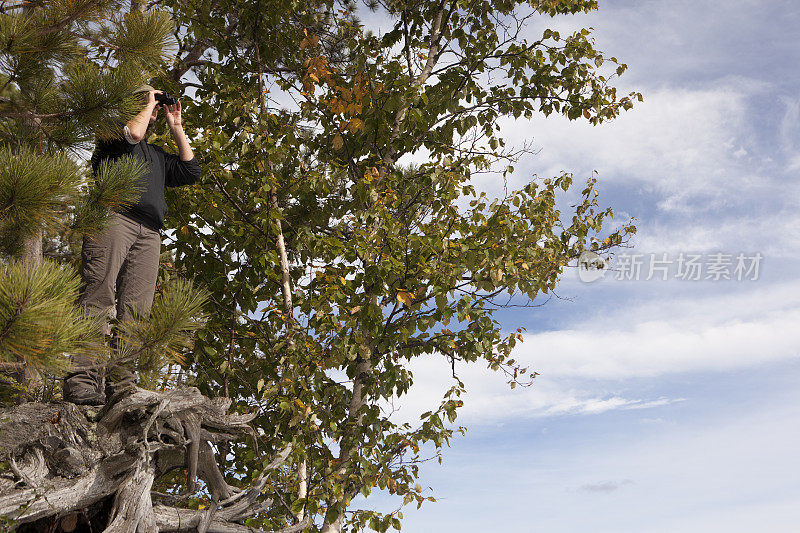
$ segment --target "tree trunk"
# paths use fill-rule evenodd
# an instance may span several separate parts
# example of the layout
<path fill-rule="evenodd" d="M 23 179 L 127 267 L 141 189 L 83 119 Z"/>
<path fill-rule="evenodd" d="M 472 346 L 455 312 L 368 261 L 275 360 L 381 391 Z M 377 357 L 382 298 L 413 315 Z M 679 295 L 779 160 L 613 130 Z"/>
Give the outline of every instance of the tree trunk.
<path fill-rule="evenodd" d="M 19 371 L 13 374 L 14 379 L 22 386 L 22 393 L 20 397 L 20 401 L 25 401 L 35 398 L 37 392 L 40 391 L 43 385 L 41 374 L 36 370 L 29 367 L 23 363 Z M 43 239 L 42 232 L 39 231 L 24 242 L 21 258 L 28 263 L 30 269 L 37 269 L 42 265 L 43 259 Z"/>
<path fill-rule="evenodd" d="M 47 531 L 92 531 L 110 533 L 204 532 L 239 533 L 260 531 L 242 525 L 243 520 L 268 508 L 271 503 L 261 497 L 268 480 L 261 478 L 250 488 L 241 489 L 228 485 L 217 465 L 211 444 L 226 442 L 245 435 L 256 436 L 248 424 L 254 415 L 227 414 L 230 400 L 204 398 L 195 387 L 162 392 L 132 388 L 119 394 L 101 410 L 67 403 L 31 403 L 0 409 L 0 455 L 3 459 L 0 475 L 0 530 L 15 530 L 21 533 Z M 178 467 L 187 470 L 186 493 L 181 495 L 160 494 L 152 491 L 153 482 Z M 197 491 L 196 477 L 201 478 L 216 505 L 204 510 L 183 509 L 174 505 Z M 285 449 L 266 469 L 273 470 L 280 466 L 291 450 Z M 310 523 L 305 521 L 280 531 L 286 533 L 300 531 Z"/>
<path fill-rule="evenodd" d="M 43 259 L 43 254 L 42 233 L 40 231 L 25 241 L 23 245 L 22 259 L 26 261 L 34 268 L 41 266 Z"/>
<path fill-rule="evenodd" d="M 290 350 L 294 350 L 295 334 L 297 327 L 294 315 L 291 277 L 286 246 L 280 217 L 276 222 L 277 231 L 276 244 L 279 254 L 282 278 L 281 285 L 284 307 L 284 311 L 287 317 L 289 329 L 287 339 Z M 258 68 L 259 104 L 259 117 L 264 116 L 267 110 L 265 96 L 262 65 L 258 40 L 254 38 L 256 43 L 255 51 Z M 298 501 L 307 498 L 308 486 L 308 472 L 306 460 L 301 458 L 296 469 L 298 482 L 297 495 Z M 276 212 L 280 212 L 280 207 L 278 203 L 276 191 L 274 187 L 270 192 L 270 198 L 271 206 Z M 265 151 L 266 168 L 274 180 L 274 168 L 269 154 Z M 303 522 L 305 518 L 305 513 L 302 509 L 295 514 L 296 521 Z"/>

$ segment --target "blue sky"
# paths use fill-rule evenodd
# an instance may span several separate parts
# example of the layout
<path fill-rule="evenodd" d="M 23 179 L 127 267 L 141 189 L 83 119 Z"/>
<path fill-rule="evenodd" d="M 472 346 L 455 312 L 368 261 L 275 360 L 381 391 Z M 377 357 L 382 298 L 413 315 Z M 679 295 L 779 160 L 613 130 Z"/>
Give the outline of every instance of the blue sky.
<path fill-rule="evenodd" d="M 565 31 L 591 25 L 599 48 L 630 65 L 621 88 L 642 91 L 646 100 L 614 123 L 596 127 L 554 119 L 536 119 L 510 128 L 512 140 L 532 139 L 540 154 L 520 164 L 510 186 L 523 184 L 531 175 L 552 176 L 566 169 L 582 180 L 597 170 L 602 202 L 614 207 L 621 221 L 635 216 L 639 232 L 629 253 L 679 255 L 725 253 L 763 256 L 757 280 L 616 280 L 613 272 L 596 283 L 582 283 L 575 272 L 566 273 L 557 299 L 541 308 L 500 315 L 508 329 L 526 325 L 528 333 L 515 357 L 541 373 L 532 388 L 508 390 L 502 377 L 466 367 L 459 372 L 470 390 L 460 422 L 470 429 L 444 453 L 444 463 L 423 465 L 422 482 L 440 502 L 404 508 L 404 531 L 515 532 L 796 532 L 800 526 L 800 356 L 800 282 L 794 272 L 800 249 L 797 174 L 800 168 L 800 1 L 620 1 L 602 1 L 599 13 L 554 21 L 549 25 Z M 416 390 L 403 406 L 410 413 L 434 406 L 446 387 L 449 368 L 444 362 L 429 360 L 414 366 Z M 390 499 L 377 498 L 375 506 L 390 508 Z M 488 180 L 480 185 L 490 192 L 499 185 Z"/>

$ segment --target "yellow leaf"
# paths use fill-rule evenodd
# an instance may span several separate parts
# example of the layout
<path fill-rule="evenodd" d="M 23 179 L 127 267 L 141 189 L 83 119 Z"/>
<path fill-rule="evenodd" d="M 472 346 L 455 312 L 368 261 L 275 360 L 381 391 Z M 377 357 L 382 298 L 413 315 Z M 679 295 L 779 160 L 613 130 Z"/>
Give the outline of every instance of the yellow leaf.
<path fill-rule="evenodd" d="M 338 150 L 337 151 L 341 149 L 343 145 L 343 140 L 342 136 L 337 134 L 334 138 L 333 141 L 333 146 L 334 150 Z"/>
<path fill-rule="evenodd" d="M 354 133 L 359 130 L 363 130 L 364 128 L 364 124 L 362 120 L 357 118 L 352 118 L 349 123 L 348 125 L 348 129 L 352 132 Z"/>
<path fill-rule="evenodd" d="M 397 293 L 397 300 L 401 303 L 407 306 L 411 306 L 414 300 L 414 296 L 408 291 L 402 290 Z"/>
<path fill-rule="evenodd" d="M 259 379 L 259 380 L 257 383 L 257 391 L 260 392 L 264 387 L 265 383 L 263 379 Z"/>

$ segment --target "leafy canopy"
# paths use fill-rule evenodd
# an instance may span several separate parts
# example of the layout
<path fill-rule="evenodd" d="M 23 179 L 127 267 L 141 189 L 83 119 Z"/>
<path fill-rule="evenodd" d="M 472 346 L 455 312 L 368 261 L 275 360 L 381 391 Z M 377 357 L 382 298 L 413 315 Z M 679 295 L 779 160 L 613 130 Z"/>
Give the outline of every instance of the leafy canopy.
<path fill-rule="evenodd" d="M 293 464 L 274 480 L 274 491 L 286 505 L 266 512 L 255 526 L 280 527 L 306 512 L 316 516 L 319 531 L 337 531 L 344 527 L 399 528 L 402 514 L 350 508 L 357 493 L 366 496 L 376 487 L 420 505 L 426 496 L 416 480 L 426 444 L 437 453 L 450 439 L 464 389 L 456 368 L 475 363 L 506 373 L 512 388 L 531 374 L 512 358 L 521 331 L 505 331 L 493 315 L 508 305 L 527 305 L 554 290 L 566 266 L 586 249 L 610 251 L 636 229 L 629 225 L 603 230 L 613 211 L 598 204 L 594 177 L 574 192 L 571 174 L 531 180 L 520 189 L 495 199 L 476 189 L 474 177 L 491 171 L 504 180 L 526 148 L 507 146 L 501 125 L 538 114 L 557 114 L 598 125 L 632 106 L 639 93 L 618 96 L 612 83 L 627 67 L 597 50 L 588 29 L 565 36 L 549 29 L 530 39 L 524 31 L 528 22 L 597 9 L 596 1 L 431 1 L 367 3 L 387 31 L 376 33 L 357 19 L 363 9 L 354 3 L 218 2 L 170 3 L 182 27 L 180 71 L 187 67 L 197 79 L 187 122 L 195 131 L 193 144 L 204 165 L 206 182 L 174 195 L 176 234 L 168 247 L 175 252 L 175 269 L 192 274 L 211 292 L 214 309 L 189 359 L 189 378 L 206 392 L 234 397 L 242 409 L 258 409 L 256 425 L 263 451 L 294 443 Z M 394 420 L 390 405 L 414 389 L 410 363 L 420 357 L 446 357 L 454 366 L 453 381 L 440 402 L 413 424 Z M 246 480 L 259 476 L 265 456 L 244 443 L 230 452 L 229 476 Z M 560 206 L 569 191 L 573 203 L 565 213 Z"/>

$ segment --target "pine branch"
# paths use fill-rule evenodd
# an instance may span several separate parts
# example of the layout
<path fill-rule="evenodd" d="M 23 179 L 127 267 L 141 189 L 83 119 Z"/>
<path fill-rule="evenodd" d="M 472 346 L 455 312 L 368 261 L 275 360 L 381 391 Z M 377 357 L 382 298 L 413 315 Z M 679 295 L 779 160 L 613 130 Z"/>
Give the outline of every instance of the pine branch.
<path fill-rule="evenodd" d="M 79 281 L 73 271 L 47 261 L 35 270 L 23 261 L 15 260 L 0 267 L 0 361 L 7 363 L 24 362 L 27 366 L 53 373 L 63 372 L 70 367 L 66 354 L 79 354 L 90 355 L 88 347 L 97 337 L 97 319 L 82 317 L 74 303 L 78 293 Z"/>
<path fill-rule="evenodd" d="M 146 172 L 145 163 L 132 156 L 124 156 L 113 160 L 108 159 L 100 162 L 95 175 L 86 194 L 78 202 L 75 209 L 75 215 L 71 230 L 80 233 L 87 234 L 103 230 L 110 219 L 110 213 L 118 208 L 133 204 L 138 200 L 143 192 L 139 184 L 141 176 Z"/>
<path fill-rule="evenodd" d="M 67 29 L 75 23 L 84 23 L 88 21 L 98 21 L 119 10 L 124 2 L 120 0 L 86 0 L 82 2 L 68 1 L 70 2 L 60 1 L 48 2 L 44 9 L 34 13 L 44 24 L 38 28 L 36 33 L 41 36 L 60 32 Z M 64 10 L 59 14 L 59 8 Z"/>
<path fill-rule="evenodd" d="M 208 298 L 208 293 L 204 290 L 195 288 L 191 281 L 175 278 L 167 282 L 163 290 L 156 297 L 148 318 L 135 318 L 119 324 L 118 334 L 119 340 L 117 352 L 110 362 L 117 365 L 135 365 L 142 373 L 142 380 L 146 383 L 151 381 L 155 382 L 159 371 L 168 364 L 183 363 L 182 351 L 192 345 L 193 334 L 205 324 L 205 316 L 202 309 Z"/>
<path fill-rule="evenodd" d="M 162 11 L 153 10 L 142 12 L 133 12 L 126 15 L 110 42 L 116 47 L 115 56 L 119 62 L 127 68 L 136 68 L 146 71 L 154 71 L 162 68 L 173 57 L 177 50 L 177 44 L 173 36 L 174 25 L 168 13 Z"/>
<path fill-rule="evenodd" d="M 40 155 L 27 148 L 16 150 L 3 146 L 0 150 L 0 158 L 5 164 L 0 167 L 0 252 L 13 253 L 17 251 L 25 239 L 45 229 L 50 229 L 58 226 L 58 213 L 62 211 L 77 197 L 81 180 L 77 165 L 66 154 Z"/>

